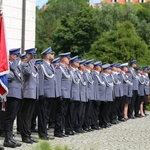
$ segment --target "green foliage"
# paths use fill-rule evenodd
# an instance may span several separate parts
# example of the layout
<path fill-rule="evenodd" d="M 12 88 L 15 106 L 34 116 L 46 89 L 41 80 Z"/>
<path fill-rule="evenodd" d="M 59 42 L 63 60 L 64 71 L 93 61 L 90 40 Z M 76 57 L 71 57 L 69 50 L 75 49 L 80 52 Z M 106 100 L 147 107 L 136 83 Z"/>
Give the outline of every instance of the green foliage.
<path fill-rule="evenodd" d="M 61 21 L 61 25 L 57 27 L 54 36 L 54 47 L 56 48 L 56 52 L 60 52 L 71 51 L 73 55 L 79 54 L 81 56 L 86 52 L 88 52 L 92 43 L 94 42 L 95 36 L 97 32 L 96 21 L 94 17 L 93 9 L 91 7 L 87 7 L 80 10 L 79 10 L 74 18 L 72 18 L 70 14 L 68 14 L 64 17 L 62 17 Z"/>
<path fill-rule="evenodd" d="M 96 60 L 100 60 L 104 62 L 124 62 L 128 61 L 132 59 L 137 59 L 140 65 L 150 65 L 150 61 L 147 56 L 149 56 L 150 52 L 150 2 L 146 3 L 138 4 L 127 3 L 123 5 L 116 3 L 113 5 L 107 4 L 103 4 L 99 7 L 94 8 L 89 6 L 86 0 L 49 0 L 47 9 L 45 10 L 37 8 L 37 12 L 36 39 L 36 46 L 38 50 L 39 57 L 41 52 L 48 47 L 51 46 L 56 53 L 56 55 L 62 52 L 66 52 L 71 51 L 73 56 L 78 54 L 82 58 L 87 58 L 85 59 L 93 58 Z"/>
<path fill-rule="evenodd" d="M 149 62 L 150 62 L 146 56 L 150 53 L 149 52 L 146 43 L 143 41 L 141 39 L 137 34 L 134 27 L 132 23 L 128 21 L 125 22 L 116 24 L 116 28 L 117 29 L 106 32 L 93 44 L 90 53 L 89 51 L 89 56 L 95 58 L 95 60 L 100 60 L 104 62 L 108 62 L 111 63 L 119 61 L 119 62 L 124 63 L 122 62 L 127 62 L 132 59 L 137 59 L 140 65 L 143 65 Z"/>
<path fill-rule="evenodd" d="M 33 146 L 33 150 L 72 150 L 66 146 L 56 145 L 56 147 L 52 147 L 50 143 L 49 142 L 45 142 L 44 140 L 44 142 L 40 141 L 34 148 Z"/>
<path fill-rule="evenodd" d="M 146 110 L 149 111 L 150 111 L 150 104 L 149 102 L 146 106 Z"/>

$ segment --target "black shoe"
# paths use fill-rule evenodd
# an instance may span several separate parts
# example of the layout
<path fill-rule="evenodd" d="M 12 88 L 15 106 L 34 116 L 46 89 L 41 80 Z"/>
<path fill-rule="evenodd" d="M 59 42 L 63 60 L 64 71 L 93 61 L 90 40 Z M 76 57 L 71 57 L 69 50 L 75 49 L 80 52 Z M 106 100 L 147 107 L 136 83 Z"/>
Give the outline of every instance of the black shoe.
<path fill-rule="evenodd" d="M 133 116 L 129 116 L 129 119 L 135 119 L 135 117 Z"/>
<path fill-rule="evenodd" d="M 38 142 L 37 138 L 30 137 L 31 141 L 35 143 L 39 143 Z"/>
<path fill-rule="evenodd" d="M 111 124 L 115 124 L 114 125 L 118 123 L 116 120 L 112 120 L 111 123 Z"/>
<path fill-rule="evenodd" d="M 135 115 L 136 118 L 141 118 L 141 115 L 137 114 L 139 115 Z"/>
<path fill-rule="evenodd" d="M 35 127 L 34 129 L 31 129 L 31 132 L 38 133 L 38 131 Z"/>
<path fill-rule="evenodd" d="M 111 123 L 107 123 L 107 124 L 110 128 L 112 125 Z"/>
<path fill-rule="evenodd" d="M 1 132 L 0 135 L 0 137 L 5 137 L 5 133 L 3 132 Z"/>
<path fill-rule="evenodd" d="M 80 129 L 81 133 L 86 133 L 89 132 L 83 129 Z"/>
<path fill-rule="evenodd" d="M 65 137 L 69 137 L 69 136 L 63 133 L 62 136 Z"/>
<path fill-rule="evenodd" d="M 90 129 L 88 128 L 83 128 L 83 130 L 87 131 L 85 132 L 90 132 Z"/>
<path fill-rule="evenodd" d="M 72 131 L 74 135 L 76 134 L 80 134 L 74 131 Z"/>
<path fill-rule="evenodd" d="M 73 135 L 75 134 L 71 131 L 69 131 L 64 133 L 67 135 Z"/>
<path fill-rule="evenodd" d="M 18 142 L 12 138 L 11 137 L 11 141 L 15 144 L 16 144 L 16 147 L 20 147 L 22 144 Z"/>
<path fill-rule="evenodd" d="M 106 128 L 106 126 L 102 124 L 98 126 L 102 127 L 100 128 Z"/>
<path fill-rule="evenodd" d="M 96 129 L 89 128 L 89 131 L 94 131 Z"/>
<path fill-rule="evenodd" d="M 91 129 L 96 130 L 98 130 L 103 129 L 98 126 L 93 126 L 95 127 L 91 127 Z"/>
<path fill-rule="evenodd" d="M 105 128 L 108 128 L 112 126 L 110 123 L 107 123 L 105 126 Z"/>
<path fill-rule="evenodd" d="M 9 139 L 10 140 L 4 140 L 4 142 L 3 146 L 5 147 L 16 148 L 16 144 L 14 143 Z"/>
<path fill-rule="evenodd" d="M 52 140 L 56 139 L 52 136 L 48 135 L 44 137 L 38 137 L 42 140 Z"/>
<path fill-rule="evenodd" d="M 78 129 L 74 131 L 78 134 L 81 133 L 83 133 L 82 130 Z"/>
<path fill-rule="evenodd" d="M 4 147 L 0 146 L 0 150 L 4 150 Z"/>
<path fill-rule="evenodd" d="M 54 136 L 59 138 L 63 138 L 65 137 L 61 134 L 54 134 Z"/>
<path fill-rule="evenodd" d="M 125 122 L 125 120 L 126 119 L 122 118 L 117 119 L 122 122 Z"/>
<path fill-rule="evenodd" d="M 27 138 L 22 138 L 22 142 L 30 144 L 33 144 L 33 140 L 32 142 L 31 138 L 25 137 Z"/>

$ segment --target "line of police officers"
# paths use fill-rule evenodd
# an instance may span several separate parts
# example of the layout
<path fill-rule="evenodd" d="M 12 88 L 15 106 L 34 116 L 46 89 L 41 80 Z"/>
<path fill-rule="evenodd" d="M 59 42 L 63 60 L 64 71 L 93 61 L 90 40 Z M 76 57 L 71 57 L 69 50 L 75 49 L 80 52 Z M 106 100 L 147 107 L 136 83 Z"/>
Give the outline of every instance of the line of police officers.
<path fill-rule="evenodd" d="M 35 57 L 36 53 L 36 49 L 34 48 L 26 50 L 26 54 L 24 58 L 20 59 L 20 49 L 12 49 L 9 51 L 10 57 L 10 73 L 8 74 L 9 90 L 7 97 L 6 107 L 4 119 L 4 127 L 5 135 L 4 146 L 13 148 L 21 146 L 21 143 L 17 142 L 13 137 L 13 125 L 16 115 L 18 120 L 17 125 L 17 129 L 19 129 L 21 134 L 22 142 L 29 143 L 37 142 L 37 140 L 31 136 L 31 123 L 36 103 L 38 103 L 37 107 L 38 113 L 38 134 L 40 139 L 45 140 L 54 139 L 53 136 L 48 135 L 47 129 L 48 119 L 55 100 L 56 106 L 54 136 L 57 137 L 66 137 L 70 135 L 78 134 L 109 127 L 113 124 L 117 124 L 121 121 L 125 121 L 129 118 L 140 117 L 145 116 L 145 106 L 149 93 L 149 85 L 148 68 L 142 68 L 140 67 L 136 68 L 136 60 L 130 61 L 130 67 L 128 70 L 128 63 L 122 64 L 117 63 L 111 64 L 103 64 L 99 61 L 94 63 L 94 60 L 79 60 L 77 56 L 70 58 L 70 52 L 66 53 L 60 54 L 60 58 L 54 59 L 54 53 L 50 47 L 41 53 L 43 57 L 43 59 L 38 66 Z"/>

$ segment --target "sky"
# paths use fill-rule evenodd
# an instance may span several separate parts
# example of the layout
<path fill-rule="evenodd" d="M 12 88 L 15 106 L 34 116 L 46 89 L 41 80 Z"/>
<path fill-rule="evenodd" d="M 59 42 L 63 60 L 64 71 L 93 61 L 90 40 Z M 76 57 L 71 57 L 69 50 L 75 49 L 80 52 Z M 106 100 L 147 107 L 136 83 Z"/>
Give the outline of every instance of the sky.
<path fill-rule="evenodd" d="M 46 3 L 47 3 L 48 0 L 36 0 L 36 5 L 40 7 L 41 7 Z M 102 0 L 90 0 L 90 2 L 97 3 L 98 3 Z"/>

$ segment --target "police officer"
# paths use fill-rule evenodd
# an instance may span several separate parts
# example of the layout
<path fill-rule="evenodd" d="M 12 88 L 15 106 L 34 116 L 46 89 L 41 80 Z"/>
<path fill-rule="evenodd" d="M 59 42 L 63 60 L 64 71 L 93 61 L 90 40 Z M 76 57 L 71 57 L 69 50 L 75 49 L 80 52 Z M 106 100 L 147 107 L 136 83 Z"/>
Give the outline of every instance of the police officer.
<path fill-rule="evenodd" d="M 57 83 L 55 75 L 55 69 L 51 62 L 54 58 L 54 52 L 53 52 L 51 47 L 49 47 L 41 53 L 43 57 L 43 61 L 41 65 L 40 64 L 39 75 L 39 85 L 40 83 L 39 92 L 40 90 L 39 95 L 39 107 L 38 112 L 39 110 L 38 117 L 38 132 L 40 139 L 47 140 L 51 139 L 51 140 L 55 138 L 53 137 L 48 135 L 47 130 L 47 126 L 49 119 L 50 112 L 52 107 L 53 101 L 54 98 L 57 97 Z"/>
<path fill-rule="evenodd" d="M 17 141 L 13 139 L 13 134 L 12 136 L 13 130 L 13 123 L 16 116 L 18 112 L 20 104 L 20 102 L 22 98 L 22 74 L 21 69 L 19 65 L 20 57 L 19 59 L 20 52 L 20 48 L 16 48 L 18 49 L 12 49 L 9 51 L 10 59 L 10 72 L 8 75 L 9 88 L 8 86 L 9 91 L 7 97 L 6 108 L 5 112 L 4 125 L 5 135 L 4 146 L 6 147 L 10 147 L 14 148 L 18 146 L 21 146 L 21 144 L 17 142 Z"/>
<path fill-rule="evenodd" d="M 94 62 L 94 59 L 86 61 L 86 69 L 84 73 L 85 73 L 86 78 L 87 88 L 88 102 L 86 103 L 85 118 L 83 126 L 83 129 L 86 131 L 91 131 L 94 129 L 91 129 L 91 125 L 93 113 L 93 109 L 91 108 L 93 108 L 94 98 L 94 81 L 92 75 L 92 73 L 94 65 L 93 66 Z"/>
<path fill-rule="evenodd" d="M 111 71 L 111 67 L 110 64 L 106 64 L 102 66 L 103 70 L 102 77 L 106 85 L 105 96 L 105 101 L 102 103 L 101 108 L 101 116 L 100 123 L 100 127 L 105 128 L 110 127 L 111 125 L 110 121 L 110 117 L 111 105 L 113 101 L 113 83 L 112 79 L 110 75 Z"/>
<path fill-rule="evenodd" d="M 145 90 L 144 92 L 144 87 L 145 81 L 143 76 L 142 75 L 143 71 L 142 67 L 138 67 L 137 69 L 136 67 L 137 74 L 137 78 L 139 82 L 138 86 L 139 84 L 138 91 L 138 98 L 136 99 L 135 112 L 135 117 L 141 117 L 141 115 L 139 113 L 140 109 L 140 105 L 143 100 L 144 102 Z"/>
<path fill-rule="evenodd" d="M 93 77 L 94 83 L 94 96 L 93 111 L 92 124 L 91 128 L 94 129 L 98 130 L 100 129 L 102 128 L 100 128 L 98 123 L 100 110 L 101 102 L 105 100 L 105 92 L 106 86 L 104 81 L 103 81 L 100 73 L 102 68 L 102 62 L 98 61 L 99 62 L 95 62 L 94 65 Z"/>
<path fill-rule="evenodd" d="M 38 131 L 36 127 L 36 119 L 38 115 L 38 101 L 36 101 L 33 115 L 31 122 L 31 132 L 33 132 L 37 133 Z M 42 60 L 40 59 L 35 59 L 35 67 L 37 68 L 38 72 L 40 67 L 39 66 L 42 62 Z"/>
<path fill-rule="evenodd" d="M 133 92 L 133 85 L 132 81 L 131 74 L 130 70 L 127 70 L 126 73 L 128 80 L 127 85 L 128 83 L 127 88 L 127 92 L 126 90 L 127 93 L 124 99 L 124 119 L 127 120 L 128 120 L 128 106 L 131 102 L 131 99 L 133 94 L 132 90 Z"/>
<path fill-rule="evenodd" d="M 120 83 L 119 77 L 117 72 L 117 68 L 118 64 L 117 63 L 113 63 L 112 65 L 111 63 L 111 70 L 112 70 L 110 75 L 111 75 L 114 86 L 113 89 L 113 101 L 111 111 L 111 123 L 113 124 L 117 124 L 118 122 L 118 117 L 117 119 L 118 114 L 117 110 L 118 106 L 118 104 L 120 96 L 120 87 L 121 81 Z"/>
<path fill-rule="evenodd" d="M 79 90 L 80 102 L 78 103 L 77 110 L 77 114 L 75 124 L 75 131 L 78 133 L 84 133 L 87 131 L 83 130 L 83 125 L 85 117 L 85 114 L 86 104 L 88 100 L 87 91 L 86 77 L 84 71 L 85 73 L 86 66 L 85 68 L 86 62 L 87 61 L 83 60 L 79 62 L 79 67 L 77 73 L 78 77 L 80 80 L 79 86 L 80 92 Z"/>
<path fill-rule="evenodd" d="M 60 62 L 59 66 L 56 67 L 56 78 L 58 86 L 58 94 L 59 98 L 57 100 L 56 118 L 55 123 L 54 136 L 62 138 L 63 137 L 69 136 L 63 133 L 63 130 L 65 126 L 66 114 L 67 112 L 70 99 L 71 87 L 72 80 L 70 74 L 69 70 L 69 66 L 70 52 L 66 53 L 64 53 L 60 54 Z"/>
<path fill-rule="evenodd" d="M 32 144 L 33 142 L 37 142 L 37 140 L 31 137 L 31 122 L 34 110 L 36 100 L 38 99 L 39 95 L 39 77 L 37 68 L 35 66 L 35 59 L 36 52 L 35 48 L 31 48 L 26 50 L 26 62 L 22 64 L 23 80 L 24 78 L 23 87 L 23 97 L 24 97 L 22 106 L 22 110 L 21 115 L 22 113 L 21 134 L 22 140 L 23 142 Z"/>
<path fill-rule="evenodd" d="M 52 107 L 49 118 L 49 126 L 47 127 L 51 128 L 54 128 L 55 124 L 55 120 L 56 108 L 56 97 L 53 102 Z M 58 57 L 56 58 L 51 62 L 52 64 L 55 68 L 59 65 L 60 61 L 60 58 Z"/>
<path fill-rule="evenodd" d="M 120 102 L 120 109 L 119 107 L 120 111 L 119 116 L 118 115 L 118 120 L 123 122 L 127 120 L 125 119 L 124 118 L 124 106 L 127 100 L 128 92 L 128 84 L 133 84 L 129 82 L 131 81 L 128 80 L 128 75 L 127 77 L 126 73 L 128 70 L 127 66 L 128 68 L 128 63 L 125 63 L 120 65 L 122 70 L 120 74 L 119 75 L 121 83 L 121 89 L 123 93 L 123 96 Z"/>
<path fill-rule="evenodd" d="M 142 75 L 144 79 L 144 93 L 145 95 L 143 100 L 141 101 L 140 106 L 140 112 L 141 116 L 146 116 L 145 109 L 147 103 L 149 92 L 149 83 L 148 70 L 146 66 L 145 68 L 144 66 Z"/>
<path fill-rule="evenodd" d="M 21 100 L 20 105 L 17 116 L 17 134 L 20 134 L 21 130 L 20 127 L 21 129 L 21 112 L 22 106 L 22 102 Z M 22 54 L 21 55 L 20 57 L 21 59 L 19 63 L 20 65 L 20 68 L 22 68 L 22 64 L 26 61 L 26 53 L 25 52 Z"/>
<path fill-rule="evenodd" d="M 133 111 L 135 113 L 136 101 L 137 103 L 138 95 L 138 87 L 139 83 L 137 78 L 136 69 L 135 71 L 137 62 L 136 60 L 132 60 L 131 62 L 130 60 L 130 66 L 129 70 L 130 70 L 133 82 L 133 95 L 131 100 L 131 104 L 129 104 L 129 113 L 128 111 L 129 115 L 128 113 L 129 118 L 134 119 L 134 115 L 136 114 L 133 115 Z"/>
<path fill-rule="evenodd" d="M 74 127 L 77 111 L 77 105 L 80 100 L 80 94 L 79 96 L 80 86 L 79 87 L 80 80 L 78 76 L 77 72 L 79 65 L 79 63 L 78 56 L 76 56 L 70 59 L 70 74 L 72 79 L 71 90 L 71 96 L 68 110 L 67 114 L 66 125 L 65 130 L 65 134 L 69 135 L 73 135 L 75 134 Z"/>

